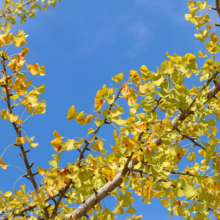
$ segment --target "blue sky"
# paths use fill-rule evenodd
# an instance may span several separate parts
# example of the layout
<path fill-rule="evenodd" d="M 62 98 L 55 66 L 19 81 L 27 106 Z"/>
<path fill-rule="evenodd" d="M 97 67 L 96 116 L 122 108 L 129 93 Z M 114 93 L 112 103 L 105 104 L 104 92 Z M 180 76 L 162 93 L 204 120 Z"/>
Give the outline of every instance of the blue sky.
<path fill-rule="evenodd" d="M 41 100 L 45 99 L 47 103 L 47 112 L 43 115 L 37 115 L 27 121 L 23 127 L 29 137 L 34 136 L 40 145 L 28 154 L 30 162 L 35 160 L 35 164 L 45 168 L 49 167 L 48 160 L 52 160 L 51 154 L 55 153 L 49 142 L 53 139 L 52 133 L 56 129 L 60 134 L 70 138 L 86 136 L 88 127 L 82 127 L 74 121 L 66 121 L 68 107 L 74 104 L 78 112 L 83 110 L 87 113 L 91 113 L 94 109 L 94 100 L 97 90 L 101 88 L 103 84 L 110 86 L 112 76 L 124 71 L 124 78 L 128 80 L 130 70 L 139 70 L 144 63 L 150 70 L 155 70 L 166 58 L 167 51 L 172 55 L 176 52 L 179 56 L 189 52 L 197 55 L 199 50 L 205 51 L 205 46 L 193 36 L 197 31 L 193 25 L 184 20 L 184 14 L 188 12 L 187 0 L 172 1 L 168 0 L 159 0 L 155 1 L 141 0 L 125 1 L 127 0 L 113 1 L 108 0 L 78 1 L 62 0 L 55 9 L 38 13 L 34 19 L 29 19 L 26 24 L 13 26 L 12 31 L 16 32 L 19 28 L 29 35 L 26 46 L 30 49 L 30 53 L 26 56 L 27 63 L 32 64 L 37 62 L 41 65 L 45 65 L 46 71 L 46 77 L 33 77 L 33 85 L 38 86 L 46 83 L 46 91 L 41 96 Z M 137 215 L 142 214 L 145 219 L 169 219 L 168 212 L 158 201 L 153 200 L 151 205 L 142 204 L 140 198 L 136 197 L 134 207 L 137 211 Z M 23 173 L 14 167 L 8 167 L 7 171 L 0 169 L 0 175 L 5 177 L 0 183 L 0 190 L 5 191 L 10 190 L 14 183 Z M 6 121 L 1 121 L 1 152 L 15 140 L 15 133 L 11 125 Z M 3 159 L 7 164 L 13 164 L 25 169 L 17 148 L 12 146 L 5 153 Z M 68 161 L 73 163 L 79 155 L 77 150 L 62 154 L 60 165 L 65 167 Z M 112 129 L 104 128 L 99 135 L 112 142 Z M 30 186 L 26 180 L 20 179 L 14 187 L 18 187 L 25 182 L 29 188 Z M 113 199 L 105 199 L 106 206 L 112 207 Z M 117 216 L 119 220 L 124 220 L 132 215 Z M 174 215 L 173 220 L 183 219 Z"/>

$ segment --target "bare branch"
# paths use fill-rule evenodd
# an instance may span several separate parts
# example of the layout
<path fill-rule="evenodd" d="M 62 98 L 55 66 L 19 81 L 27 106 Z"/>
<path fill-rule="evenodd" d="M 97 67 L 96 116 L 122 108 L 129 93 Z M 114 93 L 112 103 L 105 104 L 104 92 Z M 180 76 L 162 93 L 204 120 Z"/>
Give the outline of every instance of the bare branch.
<path fill-rule="evenodd" d="M 220 16 L 220 11 L 219 0 L 216 0 L 216 11 L 218 12 L 219 18 Z"/>

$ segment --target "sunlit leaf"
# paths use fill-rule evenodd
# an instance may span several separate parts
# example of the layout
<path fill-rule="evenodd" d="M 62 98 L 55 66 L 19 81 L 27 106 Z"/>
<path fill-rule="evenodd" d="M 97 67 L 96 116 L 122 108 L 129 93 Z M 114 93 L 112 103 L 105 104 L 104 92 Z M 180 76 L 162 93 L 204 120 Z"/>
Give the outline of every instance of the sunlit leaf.
<path fill-rule="evenodd" d="M 4 163 L 1 157 L 0 158 L 0 166 L 4 169 L 6 169 L 8 165 Z"/>

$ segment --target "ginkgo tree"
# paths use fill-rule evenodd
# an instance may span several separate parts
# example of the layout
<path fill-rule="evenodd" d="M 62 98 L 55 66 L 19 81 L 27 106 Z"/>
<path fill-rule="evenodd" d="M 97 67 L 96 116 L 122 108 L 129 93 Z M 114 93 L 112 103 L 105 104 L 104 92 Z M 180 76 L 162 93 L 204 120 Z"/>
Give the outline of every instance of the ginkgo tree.
<path fill-rule="evenodd" d="M 21 219 L 90 219 L 94 220 L 103 219 L 115 219 L 116 215 L 126 212 L 133 216 L 129 219 L 136 220 L 144 217 L 134 215 L 135 210 L 132 206 L 135 194 L 141 197 L 143 202 L 150 204 L 152 199 L 157 198 L 161 200 L 162 205 L 168 209 L 170 217 L 174 215 L 182 216 L 187 219 L 210 219 L 214 217 L 220 220 L 220 158 L 218 145 L 219 139 L 215 136 L 218 130 L 217 124 L 220 119 L 220 87 L 219 76 L 220 68 L 219 61 L 215 61 L 215 54 L 220 51 L 219 37 L 213 32 L 213 28 L 220 25 L 215 23 L 209 16 L 210 10 L 220 15 L 220 6 L 218 0 L 211 7 L 207 1 L 188 1 L 189 10 L 190 14 L 185 15 L 186 20 L 194 24 L 199 31 L 195 36 L 199 40 L 205 43 L 206 53 L 198 52 L 198 56 L 189 53 L 184 56 L 176 55 L 172 56 L 167 53 L 167 59 L 157 68 L 157 72 L 151 71 L 144 65 L 137 71 L 131 69 L 129 78 L 120 73 L 112 78 L 115 84 L 109 88 L 105 85 L 98 91 L 94 100 L 95 113 L 91 113 L 77 110 L 77 105 L 72 105 L 67 112 L 67 120 L 74 120 L 83 126 L 91 124 L 86 138 L 67 137 L 55 130 L 53 134 L 54 139 L 50 142 L 55 151 L 47 169 L 39 164 L 29 163 L 27 153 L 38 145 L 22 128 L 24 122 L 21 108 L 26 109 L 30 116 L 45 113 L 46 101 L 39 101 L 45 89 L 45 85 L 33 86 L 29 76 L 45 76 L 45 68 L 37 63 L 31 64 L 25 60 L 25 56 L 30 50 L 25 46 L 27 35 L 20 29 L 17 34 L 10 33 L 10 27 L 21 17 L 21 23 L 26 21 L 27 16 L 34 17 L 36 7 L 40 10 L 47 9 L 50 4 L 54 6 L 58 3 L 54 0 L 42 1 L 32 0 L 28 1 L 20 0 L 16 2 L 11 0 L 5 0 L 5 5 L 0 11 L 0 18 L 5 20 L 1 24 L 0 44 L 1 70 L 0 80 L 1 84 L 1 102 L 5 102 L 7 107 L 1 110 L 1 118 L 11 123 L 18 137 L 11 144 L 19 147 L 21 156 L 26 167 L 26 173 L 22 176 L 27 178 L 33 185 L 33 190 L 26 192 L 25 185 L 21 185 L 20 189 L 4 192 L 0 191 L 0 220 Z M 58 166 L 62 151 L 79 151 L 79 158 L 74 162 L 70 162 L 64 167 Z M 103 138 L 98 135 L 103 126 L 112 126 L 114 141 L 109 148 Z M 106 197 L 117 197 L 117 204 L 113 210 L 102 208 L 100 202 Z M 202 85 L 188 88 L 185 80 L 195 76 Z M 9 45 L 20 48 L 20 53 L 8 55 L 7 49 Z M 120 104 L 120 100 L 126 100 L 129 115 L 124 114 L 124 108 Z M 0 156 L 0 165 L 2 169 L 7 169 L 8 164 L 4 163 L 4 158 Z M 184 159 L 188 162 L 183 169 L 179 169 L 179 162 Z M 198 66 L 196 61 L 201 57 L 205 60 L 203 66 Z M 40 183 L 36 182 L 35 175 L 41 175 L 44 180 Z"/>

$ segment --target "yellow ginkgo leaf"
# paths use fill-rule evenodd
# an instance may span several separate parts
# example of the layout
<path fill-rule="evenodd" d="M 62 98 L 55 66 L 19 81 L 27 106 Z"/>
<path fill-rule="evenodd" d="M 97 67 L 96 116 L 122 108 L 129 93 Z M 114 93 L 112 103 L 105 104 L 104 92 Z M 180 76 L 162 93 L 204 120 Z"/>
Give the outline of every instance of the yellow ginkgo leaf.
<path fill-rule="evenodd" d="M 40 74 L 39 73 L 39 65 L 40 64 L 36 63 L 32 65 L 26 64 L 29 71 L 33 76 L 36 75 Z"/>
<path fill-rule="evenodd" d="M 90 122 L 92 118 L 96 119 L 97 118 L 93 115 L 88 115 L 86 118 L 86 123 L 90 123 Z"/>
<path fill-rule="evenodd" d="M 140 132 L 145 132 L 147 130 L 148 126 L 146 123 L 144 123 L 140 125 L 132 125 L 137 132 L 142 133 Z"/>
<path fill-rule="evenodd" d="M 94 144 L 93 144 L 90 146 L 94 149 L 93 150 L 97 151 L 101 151 L 102 153 L 106 153 L 105 152 L 103 145 L 103 141 L 97 140 L 96 140 Z"/>
<path fill-rule="evenodd" d="M 3 167 L 1 168 L 6 169 L 8 165 L 4 163 L 1 157 L 0 158 L 0 167 Z"/>
<path fill-rule="evenodd" d="M 53 136 L 56 138 L 58 138 L 62 139 L 64 137 L 60 135 L 59 135 L 57 131 L 56 130 L 53 132 Z"/>
<path fill-rule="evenodd" d="M 30 64 L 26 64 L 29 71 L 33 76 L 37 75 L 41 75 L 41 76 L 45 75 L 45 70 L 44 66 L 39 67 L 39 64 L 37 63 L 33 64 L 32 65 Z"/>
<path fill-rule="evenodd" d="M 123 142 L 121 143 L 125 144 L 125 147 L 129 150 L 133 150 L 134 144 L 135 142 L 133 138 L 127 138 L 123 137 Z"/>
<path fill-rule="evenodd" d="M 106 179 L 109 179 L 107 180 L 112 181 L 114 178 L 115 174 L 115 170 L 104 170 L 106 171 L 101 171 L 101 173 L 103 173 Z"/>
<path fill-rule="evenodd" d="M 34 148 L 38 146 L 38 143 L 33 143 L 34 137 L 29 137 L 31 138 L 27 138 L 29 144 L 31 148 Z"/>
<path fill-rule="evenodd" d="M 19 47 L 21 45 L 22 46 L 26 44 L 26 39 L 28 36 L 29 35 L 25 35 L 24 31 L 19 30 L 17 35 L 14 39 L 14 42 L 13 42 L 16 47 Z"/>
<path fill-rule="evenodd" d="M 61 152 L 59 151 L 63 150 L 61 143 L 62 144 L 63 143 L 61 139 L 59 138 L 57 138 L 51 141 L 52 148 L 53 147 L 56 151 Z"/>
<path fill-rule="evenodd" d="M 120 73 L 117 75 L 113 77 L 112 76 L 112 80 L 118 83 L 119 83 L 119 80 L 120 82 L 123 78 L 123 73 L 124 72 Z"/>
<path fill-rule="evenodd" d="M 157 145 L 153 142 L 150 142 L 148 146 L 152 149 L 150 150 L 156 150 L 157 149 Z"/>
<path fill-rule="evenodd" d="M 77 115 L 76 120 L 77 122 L 84 126 L 86 125 L 86 118 L 84 116 L 84 111 L 81 112 Z"/>
<path fill-rule="evenodd" d="M 48 172 L 46 173 L 47 177 L 53 180 L 55 180 L 56 179 L 58 175 L 56 171 L 52 171 L 54 172 Z"/>
<path fill-rule="evenodd" d="M 10 113 L 5 111 L 5 110 L 4 108 L 1 112 L 1 115 L 2 119 L 7 120 L 13 123 L 14 122 L 16 122 L 19 116 L 13 113 L 11 115 Z"/>
<path fill-rule="evenodd" d="M 92 133 L 93 131 L 94 133 L 94 129 L 92 128 L 91 128 L 88 130 L 88 134 Z"/>
<path fill-rule="evenodd" d="M 11 60 L 7 67 L 10 68 L 15 72 L 16 72 L 22 69 L 23 67 L 23 63 L 24 65 L 25 60 L 18 60 L 15 59 Z"/>
<path fill-rule="evenodd" d="M 20 137 L 16 138 L 16 144 L 21 145 L 19 144 L 24 144 L 26 140 L 26 137 L 28 136 L 23 136 L 25 137 Z"/>
<path fill-rule="evenodd" d="M 16 94 L 9 97 L 13 100 L 17 100 L 16 99 L 20 97 L 18 96 L 20 95 Z"/>
<path fill-rule="evenodd" d="M 35 87 L 34 85 L 33 88 L 34 88 L 36 93 L 39 94 L 43 93 L 45 90 L 45 84 L 43 84 L 43 85 Z"/>
<path fill-rule="evenodd" d="M 22 51 L 18 54 L 18 58 L 20 59 L 24 59 L 25 58 L 25 54 L 29 52 L 29 49 L 24 47 L 23 49 L 22 47 Z"/>
<path fill-rule="evenodd" d="M 45 175 L 47 173 L 48 169 L 44 169 L 38 166 L 37 167 L 38 173 L 41 175 Z"/>
<path fill-rule="evenodd" d="M 204 54 L 200 51 L 198 53 L 199 58 L 200 57 L 207 57 L 207 53 L 206 55 L 202 55 Z"/>
<path fill-rule="evenodd" d="M 215 44 L 216 43 L 218 38 L 217 39 L 217 35 L 213 32 L 213 34 L 212 32 L 210 36 L 211 42 L 212 40 Z"/>
<path fill-rule="evenodd" d="M 18 124 L 22 125 L 23 123 L 23 121 L 21 120 L 16 120 L 15 123 Z"/>
<path fill-rule="evenodd" d="M 75 118 L 76 118 L 76 117 L 78 114 L 75 109 L 75 107 L 73 104 L 69 109 L 67 115 L 67 120 L 71 120 Z"/>
<path fill-rule="evenodd" d="M 101 108 L 104 103 L 105 102 L 101 99 L 99 99 L 95 98 L 95 109 L 98 111 L 100 111 Z"/>

